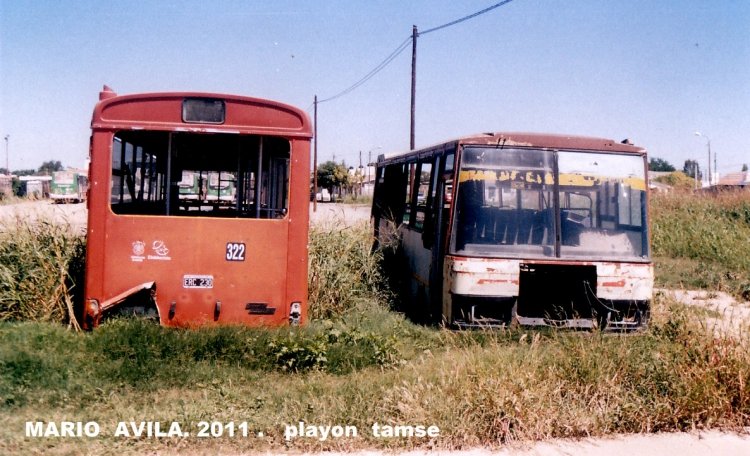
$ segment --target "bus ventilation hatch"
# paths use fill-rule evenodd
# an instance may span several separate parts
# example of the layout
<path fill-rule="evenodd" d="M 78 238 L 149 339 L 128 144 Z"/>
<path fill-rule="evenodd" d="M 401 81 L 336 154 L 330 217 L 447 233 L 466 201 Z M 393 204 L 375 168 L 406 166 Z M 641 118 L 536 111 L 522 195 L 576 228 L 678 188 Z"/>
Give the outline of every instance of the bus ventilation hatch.
<path fill-rule="evenodd" d="M 553 324 L 557 321 L 588 319 L 595 318 L 593 306 L 596 299 L 596 291 L 597 281 L 596 266 L 521 264 L 517 316 L 527 318 L 542 319 L 548 324 Z"/>

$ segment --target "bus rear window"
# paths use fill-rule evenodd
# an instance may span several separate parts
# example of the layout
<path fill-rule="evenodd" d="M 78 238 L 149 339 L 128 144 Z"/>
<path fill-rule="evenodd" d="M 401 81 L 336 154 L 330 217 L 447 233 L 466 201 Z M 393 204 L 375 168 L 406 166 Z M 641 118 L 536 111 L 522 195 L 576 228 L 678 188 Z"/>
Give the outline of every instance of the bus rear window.
<path fill-rule="evenodd" d="M 290 142 L 284 138 L 249 135 L 181 133 L 146 131 L 128 131 L 115 134 L 112 151 L 111 208 L 117 214 L 259 218 L 271 219 L 285 217 L 288 208 L 289 166 Z"/>
<path fill-rule="evenodd" d="M 198 98 L 188 98 L 183 101 L 182 112 L 182 116 L 183 122 L 190 123 L 200 123 L 223 124 L 225 119 L 225 104 L 223 100 Z"/>

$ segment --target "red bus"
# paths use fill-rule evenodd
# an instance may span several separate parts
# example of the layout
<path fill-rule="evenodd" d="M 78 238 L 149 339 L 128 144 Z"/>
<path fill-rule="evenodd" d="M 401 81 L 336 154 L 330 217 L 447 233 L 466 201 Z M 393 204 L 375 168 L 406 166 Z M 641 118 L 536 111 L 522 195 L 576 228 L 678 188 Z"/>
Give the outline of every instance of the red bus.
<path fill-rule="evenodd" d="M 389 269 L 400 281 L 408 312 L 421 319 L 429 319 L 460 327 L 477 327 L 512 324 L 623 330 L 642 328 L 648 321 L 653 289 L 653 271 L 649 249 L 646 151 L 629 143 L 597 138 L 518 133 L 489 133 L 462 138 L 388 158 L 378 157 L 372 219 L 377 241 L 391 252 Z"/>
<path fill-rule="evenodd" d="M 302 110 L 277 102 L 241 96 L 200 93 L 156 93 L 119 96 L 105 86 L 93 113 L 90 153 L 90 184 L 83 319 L 84 328 L 96 327 L 106 315 L 135 312 L 155 315 L 164 326 L 186 326 L 209 324 L 283 325 L 304 323 L 307 312 L 307 255 L 310 139 L 312 135 L 309 119 Z M 183 188 L 185 177 L 194 175 L 225 188 L 220 198 L 187 199 Z"/>

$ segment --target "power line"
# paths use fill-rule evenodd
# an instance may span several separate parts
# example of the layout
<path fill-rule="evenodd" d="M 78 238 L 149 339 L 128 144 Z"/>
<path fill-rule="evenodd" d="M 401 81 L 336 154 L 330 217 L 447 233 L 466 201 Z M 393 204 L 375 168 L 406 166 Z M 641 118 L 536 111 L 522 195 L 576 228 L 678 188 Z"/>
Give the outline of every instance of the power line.
<path fill-rule="evenodd" d="M 383 69 L 397 57 L 404 50 L 408 47 L 408 45 L 412 38 L 410 35 L 383 61 L 358 81 L 351 86 L 335 95 L 318 101 L 320 103 L 331 101 L 344 95 L 349 93 L 365 83 Z"/>
<path fill-rule="evenodd" d="M 423 35 L 445 28 L 449 27 L 478 16 L 511 2 L 513 0 L 505 0 L 472 14 L 439 26 L 420 32 L 419 31 L 419 35 Z"/>
<path fill-rule="evenodd" d="M 409 43 L 414 38 L 410 34 L 394 51 L 372 70 L 359 80 L 344 90 L 330 97 L 316 101 L 320 103 L 331 101 L 349 93 L 364 84 L 382 70 L 407 48 Z M 504 0 L 477 12 L 447 23 L 418 33 L 418 35 L 423 35 L 446 28 L 476 17 L 511 2 L 512 0 Z"/>

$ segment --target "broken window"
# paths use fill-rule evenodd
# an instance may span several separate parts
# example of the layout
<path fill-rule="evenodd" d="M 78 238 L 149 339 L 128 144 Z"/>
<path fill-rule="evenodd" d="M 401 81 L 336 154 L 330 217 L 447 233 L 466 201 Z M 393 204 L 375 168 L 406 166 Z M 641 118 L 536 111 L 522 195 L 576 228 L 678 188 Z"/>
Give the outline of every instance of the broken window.
<path fill-rule="evenodd" d="M 111 205 L 113 212 L 120 214 L 257 218 L 271 219 L 284 217 L 288 211 L 290 142 L 283 138 L 252 135 L 184 133 L 149 131 L 124 131 L 116 134 L 113 141 L 112 158 Z"/>

